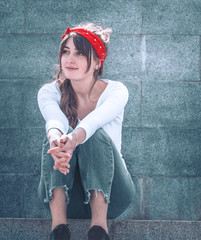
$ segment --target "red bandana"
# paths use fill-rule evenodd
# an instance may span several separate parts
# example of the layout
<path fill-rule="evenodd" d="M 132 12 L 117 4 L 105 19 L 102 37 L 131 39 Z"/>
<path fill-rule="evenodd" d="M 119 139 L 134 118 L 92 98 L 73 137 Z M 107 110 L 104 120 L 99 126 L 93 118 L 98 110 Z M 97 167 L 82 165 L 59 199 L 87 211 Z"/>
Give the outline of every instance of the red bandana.
<path fill-rule="evenodd" d="M 74 32 L 82 36 L 88 40 L 91 44 L 95 50 L 98 56 L 101 61 L 101 65 L 102 65 L 106 57 L 104 44 L 103 43 L 99 37 L 95 34 L 90 31 L 89 31 L 85 29 L 79 28 L 71 29 L 68 27 L 65 32 L 65 34 L 61 37 L 64 39 L 66 35 L 70 33 L 70 32 Z"/>

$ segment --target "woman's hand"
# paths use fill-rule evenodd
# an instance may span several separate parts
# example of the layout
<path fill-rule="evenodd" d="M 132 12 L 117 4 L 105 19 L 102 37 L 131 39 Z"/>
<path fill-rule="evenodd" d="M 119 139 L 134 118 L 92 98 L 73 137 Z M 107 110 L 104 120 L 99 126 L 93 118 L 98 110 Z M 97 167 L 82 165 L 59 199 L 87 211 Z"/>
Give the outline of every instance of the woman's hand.
<path fill-rule="evenodd" d="M 69 171 L 70 165 L 69 163 L 72 156 L 74 150 L 79 144 L 83 142 L 86 137 L 85 129 L 79 128 L 67 135 L 63 135 L 56 129 L 51 129 L 49 130 L 50 134 L 50 139 L 52 139 L 52 145 L 50 144 L 51 149 L 48 150 L 48 154 L 49 152 L 53 158 L 55 162 L 54 169 L 57 170 L 57 169 L 61 172 L 66 175 Z M 54 135 L 58 135 L 59 136 L 54 136 Z M 57 131 L 56 133 L 54 132 Z"/>
<path fill-rule="evenodd" d="M 52 150 L 47 152 L 52 154 L 51 155 L 55 163 L 54 168 L 56 170 L 58 169 L 60 172 L 66 175 L 69 171 L 70 166 L 69 162 L 71 157 L 70 155 L 65 153 L 61 150 L 64 145 L 65 144 L 60 142 L 60 141 L 62 134 L 59 130 L 55 129 L 50 129 L 48 133 L 48 138 L 50 145 L 50 149 Z"/>
<path fill-rule="evenodd" d="M 48 154 L 49 152 L 54 160 L 54 164 L 55 163 L 53 168 L 55 169 L 53 170 L 58 170 L 62 173 L 66 175 L 68 173 L 69 173 L 70 166 L 69 162 L 71 158 L 71 155 L 62 151 L 62 148 L 56 147 L 49 149 L 48 152 Z"/>
<path fill-rule="evenodd" d="M 72 155 L 75 148 L 77 147 L 78 143 L 78 136 L 76 132 L 71 132 L 70 134 L 66 135 L 62 135 L 60 139 L 60 143 L 63 144 L 62 148 L 64 152 L 68 153 L 68 154 Z"/>
<path fill-rule="evenodd" d="M 48 153 L 51 153 L 51 155 L 53 158 L 55 162 L 54 169 L 57 170 L 57 169 L 61 172 L 66 175 L 69 171 L 70 166 L 69 162 L 72 156 L 74 150 L 77 145 L 78 139 L 77 134 L 73 132 L 67 135 L 62 135 L 60 138 L 60 140 L 57 136 L 57 138 L 52 144 L 51 149 L 48 150 Z M 59 142 L 58 143 L 58 138 L 59 140 Z M 56 144 L 53 143 L 57 142 L 56 143 Z"/>

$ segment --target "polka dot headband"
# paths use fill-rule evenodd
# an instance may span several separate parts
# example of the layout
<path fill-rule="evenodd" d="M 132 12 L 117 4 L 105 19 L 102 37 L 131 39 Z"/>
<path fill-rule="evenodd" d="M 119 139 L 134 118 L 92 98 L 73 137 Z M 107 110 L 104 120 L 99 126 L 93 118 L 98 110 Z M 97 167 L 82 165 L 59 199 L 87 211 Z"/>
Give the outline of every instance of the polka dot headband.
<path fill-rule="evenodd" d="M 90 31 L 86 30 L 87 29 L 77 28 L 71 29 L 68 27 L 65 32 L 66 33 L 62 36 L 63 40 L 66 36 L 68 34 L 72 32 L 74 32 L 82 36 L 88 40 L 91 44 L 96 52 L 98 56 L 101 61 L 101 65 L 102 65 L 106 57 L 105 48 L 103 43 L 99 37 L 95 34 Z"/>

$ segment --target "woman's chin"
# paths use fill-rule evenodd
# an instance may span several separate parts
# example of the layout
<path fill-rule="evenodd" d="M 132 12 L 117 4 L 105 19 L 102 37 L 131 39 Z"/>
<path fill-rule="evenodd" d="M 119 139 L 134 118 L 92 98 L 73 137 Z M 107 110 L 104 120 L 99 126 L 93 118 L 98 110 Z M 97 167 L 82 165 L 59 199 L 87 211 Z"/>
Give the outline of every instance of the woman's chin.
<path fill-rule="evenodd" d="M 67 79 L 76 79 L 77 78 L 77 74 L 70 73 L 66 73 L 65 76 Z"/>

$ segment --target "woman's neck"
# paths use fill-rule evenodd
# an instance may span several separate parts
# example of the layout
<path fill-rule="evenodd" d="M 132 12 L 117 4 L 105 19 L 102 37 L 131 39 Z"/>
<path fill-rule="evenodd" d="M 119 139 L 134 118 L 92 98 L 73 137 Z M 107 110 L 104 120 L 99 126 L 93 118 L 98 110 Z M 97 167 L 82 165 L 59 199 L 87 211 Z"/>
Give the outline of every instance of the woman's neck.
<path fill-rule="evenodd" d="M 71 81 L 72 88 L 73 88 L 78 98 L 87 99 L 89 97 L 89 93 L 90 94 L 92 89 L 95 84 L 96 80 L 92 79 L 91 81 L 87 80 L 75 81 Z"/>

